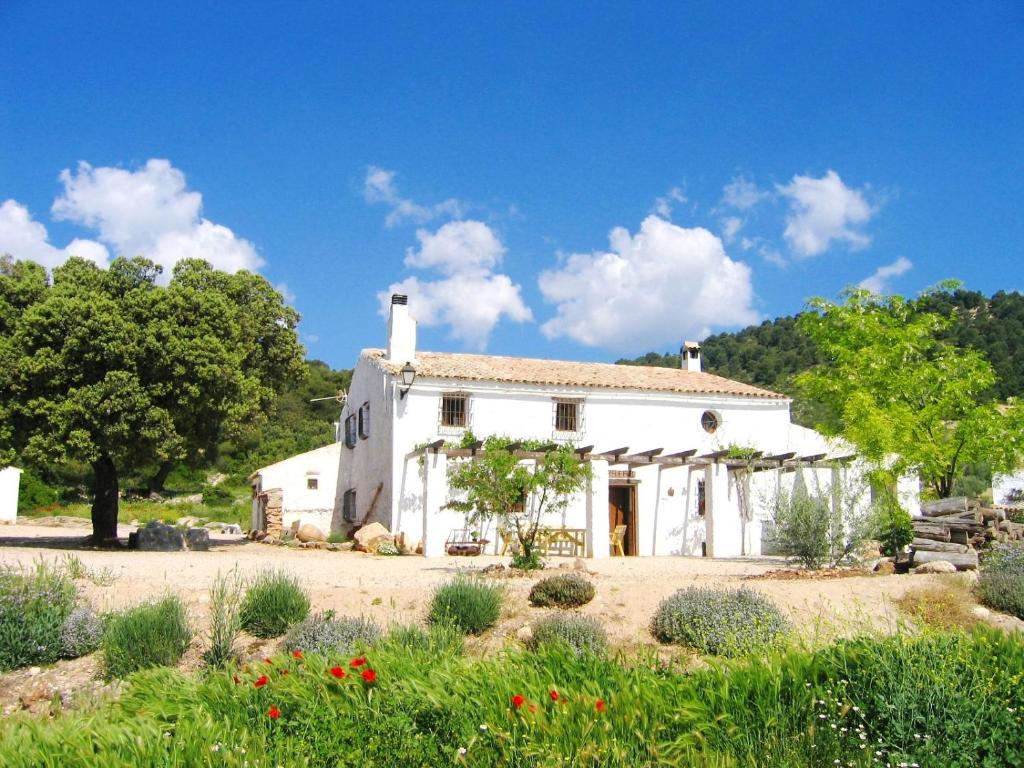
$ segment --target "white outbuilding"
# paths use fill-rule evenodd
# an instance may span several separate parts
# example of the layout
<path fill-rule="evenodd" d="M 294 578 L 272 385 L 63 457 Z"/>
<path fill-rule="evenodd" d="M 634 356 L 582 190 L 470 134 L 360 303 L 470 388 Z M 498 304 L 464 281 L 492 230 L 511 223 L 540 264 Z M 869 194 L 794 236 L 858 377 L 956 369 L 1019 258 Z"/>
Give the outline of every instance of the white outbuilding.
<path fill-rule="evenodd" d="M 15 467 L 8 467 L 0 470 L 0 522 L 15 522 L 17 515 L 21 470 Z"/>

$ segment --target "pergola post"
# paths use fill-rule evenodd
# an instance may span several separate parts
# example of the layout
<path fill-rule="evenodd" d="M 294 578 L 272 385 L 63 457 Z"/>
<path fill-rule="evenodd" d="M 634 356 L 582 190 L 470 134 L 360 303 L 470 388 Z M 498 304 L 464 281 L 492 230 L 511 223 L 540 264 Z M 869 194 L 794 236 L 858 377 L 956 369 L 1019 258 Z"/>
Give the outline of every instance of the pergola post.
<path fill-rule="evenodd" d="M 444 557 L 446 543 L 449 532 L 448 516 L 442 512 L 447 500 L 447 455 L 442 452 L 424 452 L 423 457 L 425 464 L 423 498 L 423 557 Z"/>
<path fill-rule="evenodd" d="M 609 464 L 604 460 L 590 460 L 591 475 L 587 485 L 586 528 L 587 552 L 591 558 L 602 559 L 610 557 L 610 544 L 608 508 Z"/>

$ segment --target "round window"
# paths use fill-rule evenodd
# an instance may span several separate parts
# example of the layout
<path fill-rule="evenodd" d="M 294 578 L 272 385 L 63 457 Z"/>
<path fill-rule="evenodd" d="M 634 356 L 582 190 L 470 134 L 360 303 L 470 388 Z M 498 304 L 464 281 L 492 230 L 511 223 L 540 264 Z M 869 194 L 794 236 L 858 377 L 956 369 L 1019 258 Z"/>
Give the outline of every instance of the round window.
<path fill-rule="evenodd" d="M 701 424 L 704 430 L 709 433 L 714 433 L 720 425 L 719 417 L 713 411 L 705 411 L 701 418 Z"/>

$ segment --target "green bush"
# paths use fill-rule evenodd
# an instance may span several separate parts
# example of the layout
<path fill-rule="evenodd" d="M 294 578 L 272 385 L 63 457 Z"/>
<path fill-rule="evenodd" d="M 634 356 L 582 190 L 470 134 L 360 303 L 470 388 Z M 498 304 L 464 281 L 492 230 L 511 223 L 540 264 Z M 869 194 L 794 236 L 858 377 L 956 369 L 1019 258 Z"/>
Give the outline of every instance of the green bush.
<path fill-rule="evenodd" d="M 895 498 L 887 494 L 880 501 L 875 512 L 875 536 L 881 544 L 881 551 L 884 556 L 893 557 L 913 541 L 914 535 L 911 517 L 909 513 L 901 507 Z"/>
<path fill-rule="evenodd" d="M 511 567 L 518 570 L 527 571 L 544 569 L 545 563 L 536 549 L 531 549 L 529 556 L 520 550 L 513 552 L 511 559 Z"/>
<path fill-rule="evenodd" d="M 371 619 L 347 617 L 335 618 L 333 612 L 329 611 L 322 614 L 314 615 L 295 625 L 288 632 L 284 645 L 287 650 L 328 655 L 347 654 L 361 647 L 368 647 L 374 645 L 380 637 L 380 629 Z"/>
<path fill-rule="evenodd" d="M 384 645 L 433 656 L 460 655 L 464 648 L 464 635 L 458 628 L 443 624 L 433 625 L 425 629 L 416 624 L 392 626 L 383 640 Z"/>
<path fill-rule="evenodd" d="M 772 518 L 775 542 L 780 551 L 808 569 L 820 568 L 824 565 L 835 566 L 849 557 L 872 532 L 872 514 L 863 511 L 861 500 L 862 492 L 854 485 L 837 484 L 827 489 L 798 487 L 792 491 L 780 490 L 773 500 Z"/>
<path fill-rule="evenodd" d="M 528 644 L 531 649 L 536 650 L 549 646 L 561 644 L 570 648 L 577 655 L 586 654 L 603 655 L 607 649 L 607 636 L 600 622 L 594 618 L 575 614 L 556 614 L 541 619 L 532 625 L 532 633 Z"/>
<path fill-rule="evenodd" d="M 8 569 L 0 570 L 0 672 L 36 664 L 54 662 L 62 656 L 63 650 L 61 634 L 65 621 L 75 607 L 77 594 L 74 584 L 62 571 L 41 562 L 32 570 L 24 572 Z"/>
<path fill-rule="evenodd" d="M 305 619 L 310 612 L 310 601 L 306 592 L 295 577 L 283 571 L 266 570 L 256 575 L 246 593 L 240 610 L 241 626 L 253 635 L 263 638 L 277 637 L 285 633 L 289 627 Z"/>
<path fill-rule="evenodd" d="M 169 596 L 157 601 L 144 603 L 108 617 L 102 643 L 104 675 L 107 679 L 122 678 L 136 671 L 152 667 L 176 665 L 192 640 L 184 608 L 177 596 Z"/>
<path fill-rule="evenodd" d="M 234 501 L 234 496 L 229 490 L 221 485 L 212 486 L 207 485 L 203 487 L 202 496 L 203 504 L 210 507 L 224 507 L 232 505 Z"/>
<path fill-rule="evenodd" d="M 208 665 L 216 667 L 224 665 L 236 658 L 235 644 L 241 625 L 240 607 L 241 597 L 241 587 L 234 572 L 225 576 L 218 572 L 210 590 L 209 615 L 210 619 L 209 640 L 209 647 L 204 653 L 204 659 Z"/>
<path fill-rule="evenodd" d="M 982 559 L 980 576 L 975 588 L 976 595 L 983 604 L 998 611 L 1024 619 L 1024 546 L 1016 543 L 999 543 L 992 546 Z"/>
<path fill-rule="evenodd" d="M 49 486 L 30 469 L 24 469 L 21 476 L 19 489 L 17 511 L 18 515 L 27 515 L 40 508 L 56 503 L 59 499 L 59 494 L 57 490 Z"/>
<path fill-rule="evenodd" d="M 568 573 L 544 578 L 533 585 L 529 594 L 530 603 L 538 607 L 548 607 L 555 606 L 564 608 L 579 607 L 591 601 L 595 595 L 595 588 L 589 580 L 575 573 Z"/>
<path fill-rule="evenodd" d="M 490 583 L 478 578 L 459 576 L 437 588 L 432 598 L 428 612 L 428 622 L 433 625 L 446 625 L 453 626 L 465 633 L 479 635 L 496 623 L 500 614 L 504 591 L 500 585 Z"/>
<path fill-rule="evenodd" d="M 661 642 L 688 646 L 709 654 L 734 656 L 766 650 L 778 645 L 788 631 L 788 623 L 774 604 L 761 594 L 745 587 L 737 590 L 702 587 L 690 587 L 676 592 L 661 603 L 651 622 L 651 633 Z"/>

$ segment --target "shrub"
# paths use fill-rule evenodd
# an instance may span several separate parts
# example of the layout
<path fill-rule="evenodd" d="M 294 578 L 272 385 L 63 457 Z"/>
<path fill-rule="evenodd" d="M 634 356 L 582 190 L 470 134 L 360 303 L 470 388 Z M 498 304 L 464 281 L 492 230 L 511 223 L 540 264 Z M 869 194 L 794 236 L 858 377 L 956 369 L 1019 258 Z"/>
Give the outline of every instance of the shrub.
<path fill-rule="evenodd" d="M 376 552 L 377 555 L 388 556 L 400 556 L 402 553 L 397 544 L 393 541 L 383 541 L 378 546 Z"/>
<path fill-rule="evenodd" d="M 464 646 L 464 635 L 459 629 L 450 625 L 440 624 L 431 626 L 426 629 L 417 625 L 394 625 L 388 632 L 384 640 L 385 644 L 412 651 L 425 653 L 433 657 L 442 656 L 456 656 L 462 653 Z"/>
<path fill-rule="evenodd" d="M 241 588 L 234 573 L 224 576 L 218 572 L 210 591 L 209 611 L 210 619 L 209 640 L 210 646 L 204 654 L 204 660 L 211 666 L 217 667 L 222 666 L 236 657 L 234 645 L 241 626 L 240 608 L 241 596 Z"/>
<path fill-rule="evenodd" d="M 342 543 L 348 540 L 346 535 L 339 531 L 333 531 L 328 534 L 326 539 L 327 543 Z"/>
<path fill-rule="evenodd" d="M 882 554 L 891 557 L 895 556 L 913 541 L 914 535 L 911 516 L 894 498 L 887 494 L 879 503 L 875 512 L 875 535 L 881 545 Z"/>
<path fill-rule="evenodd" d="M 988 607 L 1024 619 L 1024 547 L 1018 543 L 997 543 L 983 557 L 980 576 L 975 588 L 978 599 Z"/>
<path fill-rule="evenodd" d="M 773 501 L 773 519 L 776 542 L 781 551 L 809 569 L 818 568 L 825 564 L 835 566 L 848 557 L 867 537 L 871 527 L 869 515 L 861 511 L 860 496 L 855 487 L 838 485 L 833 488 L 811 490 L 800 487 L 791 492 L 780 490 Z"/>
<path fill-rule="evenodd" d="M 256 575 L 249 587 L 240 610 L 241 626 L 255 636 L 263 638 L 277 637 L 285 633 L 290 626 L 306 618 L 310 609 L 310 602 L 307 594 L 296 578 L 282 571 L 266 570 Z"/>
<path fill-rule="evenodd" d="M 81 606 L 74 609 L 66 618 L 61 630 L 62 657 L 70 659 L 77 658 L 92 653 L 100 647 L 104 629 L 102 620 L 92 609 L 86 606 Z"/>
<path fill-rule="evenodd" d="M 211 507 L 221 507 L 232 506 L 234 499 L 233 494 L 226 488 L 220 485 L 212 486 L 207 485 L 203 487 L 202 496 L 202 500 L 203 504 Z"/>
<path fill-rule="evenodd" d="M 513 552 L 511 560 L 511 567 L 515 569 L 526 571 L 544 569 L 545 563 L 536 549 L 531 549 L 530 553 L 526 554 L 521 550 Z"/>
<path fill-rule="evenodd" d="M 448 625 L 456 627 L 464 633 L 478 635 L 494 625 L 499 618 L 503 595 L 502 586 L 488 583 L 478 578 L 459 576 L 437 588 L 432 598 L 428 613 L 428 622 L 433 625 Z"/>
<path fill-rule="evenodd" d="M 187 648 L 191 638 L 184 607 L 176 596 L 169 596 L 160 600 L 139 605 L 109 617 L 102 642 L 104 673 L 107 678 L 122 678 L 133 672 L 150 667 L 176 665 Z"/>
<path fill-rule="evenodd" d="M 599 621 L 591 617 L 567 613 L 552 615 L 539 620 L 532 627 L 532 634 L 528 644 L 531 649 L 537 650 L 547 646 L 562 644 L 571 648 L 576 655 L 590 654 L 603 655 L 607 649 L 607 635 Z"/>
<path fill-rule="evenodd" d="M 27 515 L 40 508 L 53 504 L 58 501 L 58 491 L 49 486 L 30 469 L 24 469 L 20 479 L 20 486 L 18 496 L 17 514 L 22 515 Z"/>
<path fill-rule="evenodd" d="M 41 562 L 31 572 L 23 573 L 12 570 L 0 570 L 0 670 L 8 670 L 39 663 L 51 663 L 60 658 L 63 651 L 61 634 L 65 621 L 76 605 L 77 594 L 74 584 L 62 571 Z"/>
<path fill-rule="evenodd" d="M 710 654 L 729 656 L 754 652 L 778 645 L 788 630 L 788 624 L 778 609 L 767 597 L 747 588 L 735 590 L 704 587 L 690 587 L 676 592 L 661 603 L 651 622 L 651 632 L 660 642 L 685 645 Z"/>
<path fill-rule="evenodd" d="M 529 594 L 529 600 L 534 606 L 541 607 L 557 606 L 562 608 L 577 607 L 584 605 L 592 600 L 595 595 L 595 588 L 589 580 L 575 573 L 568 573 L 544 578 L 534 584 Z"/>
<path fill-rule="evenodd" d="M 324 655 L 336 654 L 347 654 L 362 646 L 373 646 L 380 637 L 380 628 L 371 620 L 363 618 L 341 617 L 336 619 L 332 611 L 323 613 L 314 615 L 295 625 L 289 630 L 284 643 L 286 649 L 290 651 L 298 650 L 308 653 L 316 653 Z"/>
<path fill-rule="evenodd" d="M 1018 543 L 996 543 L 984 554 L 982 562 L 982 570 L 986 572 L 1008 574 L 1024 576 L 1024 544 Z"/>

